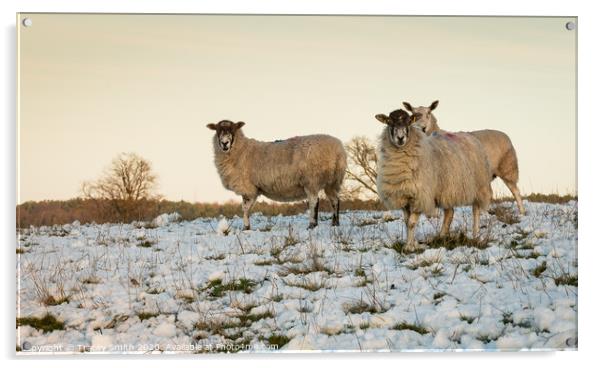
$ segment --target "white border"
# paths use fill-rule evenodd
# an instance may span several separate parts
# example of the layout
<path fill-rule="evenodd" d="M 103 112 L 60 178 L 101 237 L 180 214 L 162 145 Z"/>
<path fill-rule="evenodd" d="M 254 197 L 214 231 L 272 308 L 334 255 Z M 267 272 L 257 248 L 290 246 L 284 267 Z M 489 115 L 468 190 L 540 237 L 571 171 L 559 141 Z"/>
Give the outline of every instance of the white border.
<path fill-rule="evenodd" d="M 600 40 L 602 17 L 594 1 L 578 3 L 574 0 L 540 2 L 520 0 L 501 0 L 494 3 L 476 0 L 432 1 L 307 0 L 269 1 L 249 0 L 227 1 L 145 0 L 107 0 L 94 2 L 55 0 L 0 1 L 2 19 L 2 70 L 4 83 L 1 100 L 4 119 L 2 126 L 2 191 L 1 232 L 3 236 L 2 246 L 5 262 L 2 274 L 7 295 L 1 305 L 4 330 L 0 335 L 4 359 L 14 360 L 15 274 L 14 230 L 15 218 L 15 26 L 16 12 L 108 12 L 179 13 L 244 13 L 359 14 L 450 15 L 513 15 L 578 16 L 579 44 L 579 130 L 578 138 L 579 176 L 579 352 L 539 353 L 496 353 L 346 354 L 306 354 L 302 356 L 289 354 L 194 357 L 194 362 L 177 358 L 179 362 L 166 362 L 164 357 L 155 356 L 140 363 L 152 367 L 168 364 L 189 365 L 209 364 L 222 366 L 259 365 L 266 367 L 304 367 L 318 363 L 350 366 L 374 364 L 373 359 L 379 359 L 377 364 L 394 365 L 413 363 L 443 367 L 453 366 L 470 367 L 508 367 L 524 359 L 526 364 L 537 364 L 546 368 L 556 366 L 576 366 L 598 360 L 596 352 L 602 342 L 598 335 L 602 328 L 599 315 L 600 288 L 596 281 L 601 278 L 596 271 L 601 265 L 600 249 L 602 245 L 595 231 L 596 208 L 600 203 L 600 163 L 602 145 L 598 143 L 600 132 L 599 90 L 602 83 L 600 76 Z M 82 363 L 74 359 L 60 361 L 56 359 L 44 363 L 25 357 L 16 360 L 36 366 L 78 366 Z M 88 356 L 86 364 L 105 366 L 104 356 Z M 137 357 L 118 357 L 125 359 L 141 359 Z M 533 106 L 542 109 L 547 106 Z"/>

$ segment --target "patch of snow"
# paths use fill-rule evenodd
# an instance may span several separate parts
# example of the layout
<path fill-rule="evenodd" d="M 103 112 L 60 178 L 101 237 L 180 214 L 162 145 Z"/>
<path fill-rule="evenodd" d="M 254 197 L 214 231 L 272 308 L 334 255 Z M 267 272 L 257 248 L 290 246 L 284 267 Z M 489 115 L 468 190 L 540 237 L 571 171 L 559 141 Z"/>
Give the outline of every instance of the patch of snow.
<path fill-rule="evenodd" d="M 437 331 L 433 340 L 432 344 L 433 348 L 438 349 L 444 349 L 450 347 L 451 343 L 449 339 L 449 330 L 445 328 L 442 328 Z"/>
<path fill-rule="evenodd" d="M 221 218 L 217 226 L 216 232 L 221 235 L 226 235 L 230 230 L 230 225 L 227 219 L 225 218 Z"/>
<path fill-rule="evenodd" d="M 382 219 L 385 221 L 391 221 L 396 219 L 397 217 L 390 211 L 385 211 L 384 213 L 383 211 Z"/>
<path fill-rule="evenodd" d="M 153 331 L 153 334 L 157 336 L 164 337 L 172 337 L 176 335 L 176 328 L 175 324 L 167 322 L 163 322 L 157 326 Z"/>
<path fill-rule="evenodd" d="M 67 237 L 63 227 L 33 227 L 19 231 L 19 242 L 33 244 L 19 258 L 22 276 L 17 289 L 21 317 L 43 317 L 47 312 L 65 322 L 65 329 L 46 333 L 27 325 L 16 328 L 20 340 L 36 345 L 55 343 L 78 345 L 129 344 L 143 341 L 152 347 L 144 351 L 158 351 L 153 347 L 194 341 L 216 344 L 250 343 L 250 351 L 266 351 L 268 337 L 281 335 L 291 339 L 282 350 L 353 350 L 374 351 L 389 350 L 458 349 L 462 350 L 575 349 L 577 345 L 577 286 L 555 284 L 554 278 L 562 274 L 577 275 L 577 232 L 573 220 L 577 204 L 544 204 L 528 202 L 527 213 L 519 224 L 507 225 L 486 213 L 482 220 L 491 222 L 492 241 L 485 250 L 463 245 L 454 249 L 428 249 L 418 254 L 399 254 L 388 245 L 405 233 L 402 211 L 343 211 L 340 226 L 334 229 L 321 217 L 319 226 L 308 232 L 306 215 L 268 217 L 255 213 L 251 218 L 251 231 L 241 232 L 242 219 L 207 218 L 170 225 L 177 218 L 161 215 L 154 229 L 138 228 L 143 224 L 69 224 Z M 72 295 L 68 303 L 47 306 L 40 303 L 35 280 L 41 280 L 52 295 L 59 296 L 61 290 L 82 290 Z M 459 208 L 451 229 L 470 228 L 470 207 Z M 418 223 L 416 234 L 421 242 L 439 227 L 423 217 Z M 244 290 L 228 290 L 209 284 L 216 280 L 245 283 Z M 535 277 L 531 271 L 545 260 L 549 266 L 542 277 Z M 402 321 L 426 329 L 424 334 L 398 327 Z M 348 306 L 362 304 L 377 310 L 350 312 Z M 154 247 L 137 246 L 146 238 L 151 239 Z M 239 236 L 222 236 L 228 228 Z M 205 328 L 197 328 L 197 323 L 206 323 Z M 395 221 L 374 221 L 393 217 Z M 525 237 L 524 230 L 532 231 Z"/>
<path fill-rule="evenodd" d="M 100 349 L 102 350 L 107 349 L 111 347 L 113 343 L 111 336 L 107 335 L 106 335 L 97 334 L 93 336 L 91 340 L 91 344 L 92 348 L 96 349 Z"/>
<path fill-rule="evenodd" d="M 136 229 L 132 232 L 135 238 L 141 240 L 139 239 L 144 239 L 146 236 L 146 230 L 143 228 L 139 229 Z"/>
<path fill-rule="evenodd" d="M 215 270 L 207 276 L 207 280 L 211 282 L 211 281 L 222 280 L 225 278 L 225 272 L 222 270 Z"/>
<path fill-rule="evenodd" d="M 539 330 L 550 330 L 556 318 L 555 313 L 550 309 L 546 307 L 537 307 L 534 311 L 534 318 L 535 324 Z"/>
<path fill-rule="evenodd" d="M 159 227 L 162 227 L 174 222 L 178 221 L 181 217 L 179 213 L 175 212 L 168 214 L 162 214 L 157 217 L 152 221 L 152 225 Z"/>
<path fill-rule="evenodd" d="M 178 321 L 184 326 L 189 329 L 193 328 L 194 325 L 200 320 L 200 316 L 199 313 L 194 312 L 185 310 L 178 312 Z"/>
<path fill-rule="evenodd" d="M 299 335 L 301 336 L 297 336 L 291 340 L 285 345 L 284 350 L 298 351 L 309 350 L 314 350 L 319 347 L 315 346 L 310 339 L 303 335 Z"/>

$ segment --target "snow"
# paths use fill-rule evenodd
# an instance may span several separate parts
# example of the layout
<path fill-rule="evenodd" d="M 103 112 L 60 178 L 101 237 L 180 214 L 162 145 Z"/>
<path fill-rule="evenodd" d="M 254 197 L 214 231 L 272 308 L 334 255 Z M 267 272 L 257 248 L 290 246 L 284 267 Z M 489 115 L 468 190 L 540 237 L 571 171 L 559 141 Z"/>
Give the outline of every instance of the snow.
<path fill-rule="evenodd" d="M 227 219 L 225 218 L 221 218 L 221 219 L 218 223 L 216 232 L 221 235 L 227 235 L 230 229 L 230 225 Z"/>
<path fill-rule="evenodd" d="M 307 231 L 307 216 L 251 216 L 251 231 L 243 231 L 242 218 L 204 218 L 181 222 L 177 214 L 162 214 L 153 221 L 154 227 L 143 228 L 142 224 L 74 224 L 25 228 L 16 235 L 24 252 L 18 256 L 18 317 L 43 317 L 47 312 L 66 324 L 64 328 L 47 333 L 26 324 L 17 328 L 18 345 L 25 342 L 33 346 L 75 346 L 91 352 L 140 353 L 156 352 L 189 353 L 200 347 L 212 351 L 242 346 L 253 351 L 272 351 L 268 339 L 276 335 L 286 339 L 282 350 L 359 351 L 464 350 L 522 350 L 577 349 L 577 287 L 557 280 L 577 275 L 577 233 L 575 220 L 577 202 L 562 204 L 526 203 L 527 213 L 517 224 L 506 224 L 486 213 L 481 218 L 492 238 L 487 247 L 428 248 L 419 254 L 400 254 L 390 246 L 405 233 L 401 212 L 353 211 L 341 213 L 341 227 L 330 227 L 328 213 L 321 214 L 319 227 Z M 472 228 L 470 208 L 459 208 L 452 224 L 452 232 Z M 441 221 L 422 218 L 417 227 L 417 237 L 421 241 L 436 233 Z M 68 301 L 57 305 L 42 304 L 44 291 L 57 297 L 65 293 Z M 535 277 L 533 270 L 545 262 L 546 269 Z M 143 240 L 153 241 L 152 247 L 140 246 Z M 504 204 L 516 211 L 516 205 Z"/>
<path fill-rule="evenodd" d="M 163 322 L 155 328 L 153 332 L 155 336 L 166 337 L 171 337 L 175 336 L 177 331 L 176 328 L 175 324 L 166 322 Z"/>
<path fill-rule="evenodd" d="M 186 328 L 188 329 L 192 329 L 195 324 L 200 320 L 200 314 L 195 312 L 184 310 L 179 312 L 177 318 L 180 323 Z"/>
<path fill-rule="evenodd" d="M 550 330 L 550 329 L 556 318 L 556 314 L 551 309 L 544 307 L 539 307 L 534 310 L 534 318 L 536 326 L 541 330 Z"/>
<path fill-rule="evenodd" d="M 207 279 L 209 280 L 207 281 L 213 281 L 220 280 L 224 279 L 225 275 L 225 272 L 221 270 L 217 270 L 208 275 Z"/>
<path fill-rule="evenodd" d="M 391 211 L 384 211 L 382 215 L 382 220 L 385 221 L 391 221 L 397 218 L 395 216 Z"/>
<path fill-rule="evenodd" d="M 107 335 L 94 335 L 92 338 L 91 344 L 92 348 L 97 349 L 106 349 L 112 346 L 112 340 L 111 336 Z M 56 343 L 54 342 L 49 342 L 52 343 Z"/>
<path fill-rule="evenodd" d="M 177 212 L 174 212 L 170 214 L 163 214 L 157 217 L 152 221 L 152 225 L 160 227 L 162 227 L 174 222 L 178 221 L 181 217 Z"/>

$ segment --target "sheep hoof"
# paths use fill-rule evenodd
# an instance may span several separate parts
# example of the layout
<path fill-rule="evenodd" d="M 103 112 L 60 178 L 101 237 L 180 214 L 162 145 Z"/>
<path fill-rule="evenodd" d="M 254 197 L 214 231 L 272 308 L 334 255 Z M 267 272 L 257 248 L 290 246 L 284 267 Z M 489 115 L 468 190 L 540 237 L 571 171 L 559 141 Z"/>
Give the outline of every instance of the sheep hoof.
<path fill-rule="evenodd" d="M 416 251 L 416 248 L 413 246 L 407 246 L 407 245 L 403 248 L 403 252 L 406 253 L 412 253 Z"/>
<path fill-rule="evenodd" d="M 338 219 L 334 220 L 333 218 L 332 225 L 333 226 L 339 226 L 340 224 Z"/>
<path fill-rule="evenodd" d="M 243 227 L 243 230 L 247 231 L 245 230 L 250 230 L 250 225 L 246 225 Z"/>
<path fill-rule="evenodd" d="M 417 251 L 426 249 L 426 246 L 417 242 L 409 244 L 406 244 L 403 250 L 406 253 L 412 253 Z"/>
<path fill-rule="evenodd" d="M 308 230 L 310 230 L 316 227 L 317 225 L 317 223 L 310 223 L 308 227 Z"/>

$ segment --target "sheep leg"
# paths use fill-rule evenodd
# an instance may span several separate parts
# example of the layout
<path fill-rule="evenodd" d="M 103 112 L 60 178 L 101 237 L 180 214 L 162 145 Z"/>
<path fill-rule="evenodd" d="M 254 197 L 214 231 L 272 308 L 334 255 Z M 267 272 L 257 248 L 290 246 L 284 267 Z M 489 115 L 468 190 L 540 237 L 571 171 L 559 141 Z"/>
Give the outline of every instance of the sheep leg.
<path fill-rule="evenodd" d="M 250 230 L 250 227 L 249 212 L 254 204 L 256 200 L 257 197 L 251 197 L 243 196 L 243 201 L 242 205 L 243 213 L 243 218 L 244 230 Z"/>
<path fill-rule="evenodd" d="M 415 251 L 419 247 L 415 239 L 415 235 L 414 233 L 416 224 L 417 224 L 420 214 L 411 212 L 407 210 L 404 210 L 406 216 L 407 238 L 405 249 L 406 251 L 411 252 Z"/>
<path fill-rule="evenodd" d="M 522 198 L 519 190 L 516 184 L 512 182 L 503 180 L 513 195 L 517 203 L 517 205 L 519 209 L 519 213 L 522 215 L 526 214 L 525 213 L 525 209 L 523 205 Z"/>
<path fill-rule="evenodd" d="M 336 201 L 336 205 L 333 204 L 333 211 L 332 226 L 338 226 L 340 225 L 339 221 L 339 217 L 340 203 L 338 196 L 335 201 Z"/>
<path fill-rule="evenodd" d="M 339 226 L 339 210 L 340 202 L 338 196 L 335 192 L 325 191 L 331 205 L 333 213 L 332 220 L 332 226 Z"/>
<path fill-rule="evenodd" d="M 480 226 L 480 207 L 476 205 L 473 205 L 472 210 L 473 208 L 473 239 L 477 239 L 479 234 Z"/>
<path fill-rule="evenodd" d="M 312 194 L 308 195 L 308 201 L 310 212 L 310 220 L 308 229 L 311 229 L 317 226 L 318 217 L 318 213 L 319 199 L 317 194 Z"/>
<path fill-rule="evenodd" d="M 450 226 L 453 219 L 454 213 L 454 209 L 452 208 L 448 208 L 450 209 L 444 209 L 444 217 L 442 227 L 440 232 L 440 236 L 446 236 L 449 232 Z"/>

